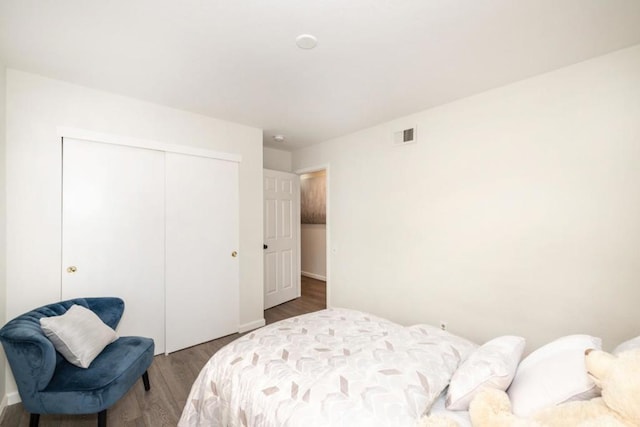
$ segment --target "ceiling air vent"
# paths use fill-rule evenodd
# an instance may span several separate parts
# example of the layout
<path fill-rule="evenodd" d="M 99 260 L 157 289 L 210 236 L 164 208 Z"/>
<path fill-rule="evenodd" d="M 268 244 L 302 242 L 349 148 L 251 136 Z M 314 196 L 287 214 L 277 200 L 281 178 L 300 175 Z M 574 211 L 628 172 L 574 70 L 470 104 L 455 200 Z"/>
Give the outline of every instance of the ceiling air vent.
<path fill-rule="evenodd" d="M 393 132 L 392 137 L 392 141 L 395 146 L 403 145 L 413 143 L 417 141 L 417 130 L 416 126 L 412 126 L 412 127 L 399 130 Z"/>

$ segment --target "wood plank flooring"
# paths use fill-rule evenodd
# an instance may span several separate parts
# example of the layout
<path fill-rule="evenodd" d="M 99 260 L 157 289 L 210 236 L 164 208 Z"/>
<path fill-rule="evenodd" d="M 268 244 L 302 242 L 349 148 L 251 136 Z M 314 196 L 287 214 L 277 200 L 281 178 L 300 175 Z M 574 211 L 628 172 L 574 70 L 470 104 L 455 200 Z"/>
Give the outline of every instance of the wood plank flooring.
<path fill-rule="evenodd" d="M 156 356 L 149 370 L 151 388 L 150 392 L 145 392 L 141 380 L 119 401 L 107 411 L 107 423 L 109 427 L 153 427 L 176 426 L 192 384 L 203 366 L 215 352 L 225 345 L 241 336 L 239 333 L 228 336 L 173 353 L 167 356 L 162 355 Z M 302 276 L 301 297 L 264 311 L 264 316 L 267 324 L 298 315 L 326 308 L 326 286 L 324 282 Z M 97 415 L 41 415 L 39 427 L 95 427 L 97 423 Z M 1 427 L 27 427 L 29 423 L 29 415 L 19 403 L 5 408 L 0 423 Z"/>

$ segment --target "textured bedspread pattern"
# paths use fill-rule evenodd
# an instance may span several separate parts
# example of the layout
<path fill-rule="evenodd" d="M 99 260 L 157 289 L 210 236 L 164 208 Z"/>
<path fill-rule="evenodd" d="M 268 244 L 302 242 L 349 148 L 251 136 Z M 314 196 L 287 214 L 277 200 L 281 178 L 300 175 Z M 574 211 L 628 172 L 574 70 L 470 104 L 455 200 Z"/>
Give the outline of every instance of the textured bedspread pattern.
<path fill-rule="evenodd" d="M 239 338 L 216 353 L 205 366 L 192 387 L 180 421 L 179 426 L 352 426 L 412 426 L 431 405 L 448 383 L 459 362 L 476 346 L 469 341 L 429 326 L 404 327 L 384 319 L 361 312 L 342 309 L 328 309 L 275 323 Z"/>

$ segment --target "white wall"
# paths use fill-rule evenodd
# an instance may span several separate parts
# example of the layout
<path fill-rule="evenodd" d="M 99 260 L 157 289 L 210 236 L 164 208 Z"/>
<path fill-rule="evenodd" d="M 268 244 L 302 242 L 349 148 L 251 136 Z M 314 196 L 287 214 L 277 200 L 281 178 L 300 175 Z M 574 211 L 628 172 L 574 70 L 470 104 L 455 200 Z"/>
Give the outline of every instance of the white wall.
<path fill-rule="evenodd" d="M 0 324 L 4 324 L 7 320 L 6 315 L 6 212 L 5 181 L 6 172 L 5 157 L 5 138 L 6 134 L 5 123 L 6 89 L 6 68 L 0 61 Z M 4 398 L 5 393 L 6 374 L 5 376 L 6 361 L 3 350 L 0 348 L 0 415 L 6 403 Z"/>
<path fill-rule="evenodd" d="M 528 350 L 561 335 L 581 332 L 603 336 L 607 349 L 640 332 L 640 267 L 640 45 L 598 58 L 294 152 L 294 169 L 330 163 L 331 243 L 331 306 L 356 307 L 405 323 L 448 321 L 449 329 L 482 342 L 499 334 L 516 333 L 528 338 Z M 392 148 L 389 133 L 400 126 L 417 124 L 418 144 Z"/>
<path fill-rule="evenodd" d="M 7 71 L 7 313 L 10 318 L 37 306 L 59 300 L 60 295 L 61 259 L 61 152 L 56 130 L 59 125 L 174 144 L 190 145 L 242 155 L 239 173 L 240 201 L 240 323 L 244 325 L 263 320 L 262 234 L 262 134 L 261 130 L 83 87 L 73 85 L 14 70 Z"/>
<path fill-rule="evenodd" d="M 264 147 L 263 156 L 263 168 L 268 169 L 285 172 L 292 172 L 292 153 L 288 151 L 276 149 L 268 147 Z"/>
<path fill-rule="evenodd" d="M 301 224 L 301 271 L 302 275 L 321 280 L 326 280 L 326 224 Z"/>

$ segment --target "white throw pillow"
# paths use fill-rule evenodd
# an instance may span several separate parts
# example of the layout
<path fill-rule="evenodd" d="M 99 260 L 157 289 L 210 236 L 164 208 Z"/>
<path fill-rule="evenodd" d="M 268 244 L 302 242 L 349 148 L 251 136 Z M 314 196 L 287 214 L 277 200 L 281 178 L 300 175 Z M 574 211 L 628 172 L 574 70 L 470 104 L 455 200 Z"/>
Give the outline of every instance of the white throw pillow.
<path fill-rule="evenodd" d="M 450 410 L 468 410 L 470 402 L 479 391 L 485 388 L 490 388 L 506 390 L 513 379 L 525 346 L 525 339 L 517 336 L 502 336 L 491 340 L 484 344 L 473 353 L 469 357 L 458 369 L 453 375 L 448 389 L 446 401 L 446 408 Z"/>
<path fill-rule="evenodd" d="M 510 398 L 513 411 L 516 415 L 526 417 L 543 408 L 568 401 L 589 399 L 599 395 L 600 391 L 586 373 L 584 350 L 591 348 L 601 350 L 601 338 L 584 335 L 571 335 L 556 340 L 541 347 L 529 355 L 520 363 L 513 381 L 507 392 Z"/>
<path fill-rule="evenodd" d="M 629 340 L 622 343 L 615 348 L 612 353 L 617 356 L 620 353 L 631 350 L 640 348 L 640 336 L 637 337 Z"/>
<path fill-rule="evenodd" d="M 57 351 L 61 353 L 69 362 L 79 367 L 88 368 L 97 355 L 109 344 L 115 341 L 118 337 L 114 330 L 108 326 L 92 311 L 79 305 L 72 305 L 64 315 L 40 318 L 41 327 L 45 334 L 52 342 Z"/>

